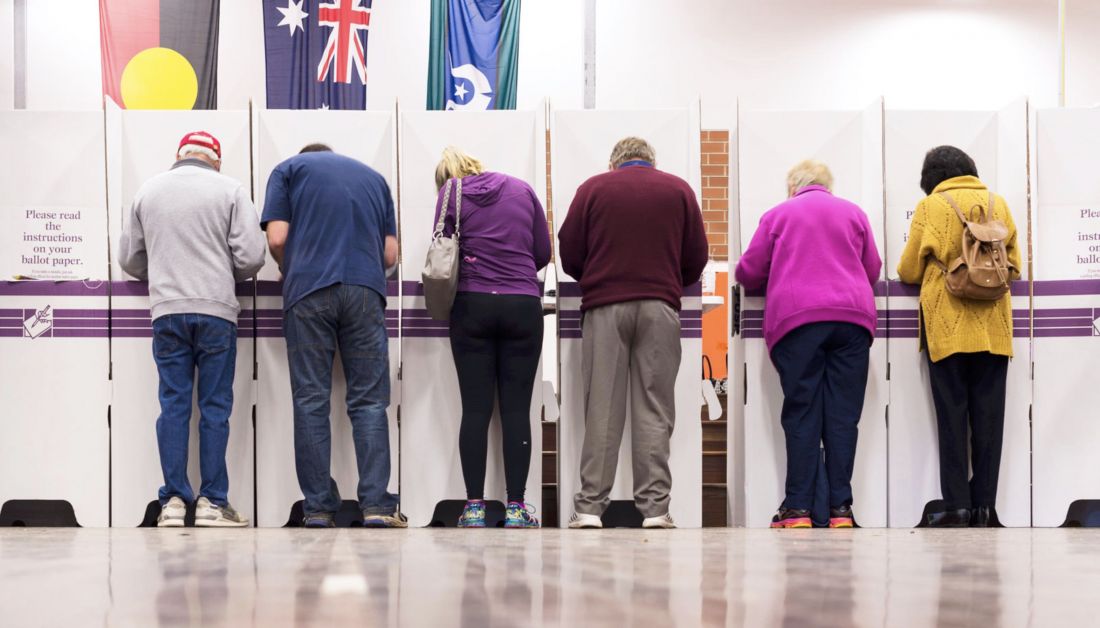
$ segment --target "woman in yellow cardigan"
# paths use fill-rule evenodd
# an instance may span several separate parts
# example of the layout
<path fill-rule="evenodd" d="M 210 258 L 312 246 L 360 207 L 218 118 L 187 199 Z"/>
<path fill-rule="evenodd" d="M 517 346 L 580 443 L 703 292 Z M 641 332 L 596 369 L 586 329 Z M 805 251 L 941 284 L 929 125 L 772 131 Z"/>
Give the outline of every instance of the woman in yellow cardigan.
<path fill-rule="evenodd" d="M 974 161 L 961 149 L 943 145 L 928 152 L 922 169 L 921 187 L 928 196 L 918 203 L 905 247 L 897 271 L 904 283 L 920 284 L 921 346 L 929 361 L 929 378 L 937 417 L 941 487 L 945 510 L 928 516 L 929 527 L 986 527 L 996 523 L 995 506 L 1003 437 L 1007 368 L 1012 352 L 1013 324 L 1010 294 L 996 301 L 980 301 L 955 297 L 946 291 L 944 271 L 929 261 L 930 257 L 947 266 L 960 255 L 963 225 L 945 194 L 967 213 L 977 204 L 986 209 L 993 198 L 993 218 L 1002 221 L 1010 231 L 1005 245 L 1012 268 L 1021 266 L 1016 227 L 1004 199 L 990 192 L 979 179 Z M 972 465 L 968 463 L 968 427 L 971 434 Z"/>

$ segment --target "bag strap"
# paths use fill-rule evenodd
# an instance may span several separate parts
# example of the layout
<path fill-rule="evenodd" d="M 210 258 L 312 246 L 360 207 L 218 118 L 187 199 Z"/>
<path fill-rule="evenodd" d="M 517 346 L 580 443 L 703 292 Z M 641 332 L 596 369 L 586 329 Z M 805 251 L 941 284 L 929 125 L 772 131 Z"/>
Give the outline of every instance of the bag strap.
<path fill-rule="evenodd" d="M 460 231 L 460 218 L 462 195 L 462 178 L 447 180 L 444 190 L 444 197 L 441 206 L 439 216 L 434 233 L 434 237 L 441 237 L 443 233 L 445 225 L 445 219 L 449 206 L 452 187 L 452 183 L 456 183 L 456 194 L 455 198 L 456 212 L 456 221 L 454 237 L 459 237 Z"/>
<path fill-rule="evenodd" d="M 953 208 L 961 222 L 965 224 L 969 222 L 966 217 L 963 213 L 954 199 L 945 192 L 940 192 L 939 195 L 945 199 L 946 199 L 950 206 Z"/>

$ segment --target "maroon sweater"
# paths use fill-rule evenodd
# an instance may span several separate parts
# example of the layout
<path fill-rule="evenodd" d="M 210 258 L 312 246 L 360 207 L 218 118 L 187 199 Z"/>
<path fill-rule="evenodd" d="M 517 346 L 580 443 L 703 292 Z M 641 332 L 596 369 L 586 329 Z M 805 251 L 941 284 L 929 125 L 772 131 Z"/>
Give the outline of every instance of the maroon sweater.
<path fill-rule="evenodd" d="M 647 299 L 662 299 L 679 311 L 683 288 L 698 281 L 708 259 L 708 248 L 702 216 L 693 191 L 684 180 L 646 165 L 625 165 L 619 169 L 589 178 L 578 190 L 559 232 L 559 254 L 563 269 L 580 283 L 583 297 L 581 309 L 585 310 L 620 302 Z"/>

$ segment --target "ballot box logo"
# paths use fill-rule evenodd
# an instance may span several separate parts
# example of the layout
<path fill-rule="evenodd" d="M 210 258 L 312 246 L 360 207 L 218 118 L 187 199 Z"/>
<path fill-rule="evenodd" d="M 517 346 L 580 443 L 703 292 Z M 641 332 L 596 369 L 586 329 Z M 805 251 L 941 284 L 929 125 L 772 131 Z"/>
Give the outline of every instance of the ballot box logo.
<path fill-rule="evenodd" d="M 32 309 L 24 311 L 24 337 L 35 339 L 43 336 L 52 331 L 53 327 L 53 314 L 51 306 L 47 305 L 40 309 Z"/>

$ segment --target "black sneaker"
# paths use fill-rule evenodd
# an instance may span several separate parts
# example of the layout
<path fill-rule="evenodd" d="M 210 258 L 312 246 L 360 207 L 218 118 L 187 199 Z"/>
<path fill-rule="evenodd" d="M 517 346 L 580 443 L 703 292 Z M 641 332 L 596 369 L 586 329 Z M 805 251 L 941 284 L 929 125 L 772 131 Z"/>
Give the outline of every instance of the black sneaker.
<path fill-rule="evenodd" d="M 850 505 L 846 505 L 838 508 L 830 508 L 829 528 L 854 528 L 854 515 Z"/>
<path fill-rule="evenodd" d="M 810 510 L 806 509 L 799 509 L 781 508 L 775 516 L 774 515 L 770 527 L 773 528 L 812 528 L 813 524 L 811 518 Z"/>

